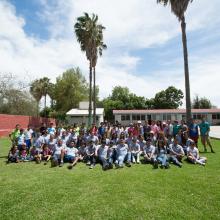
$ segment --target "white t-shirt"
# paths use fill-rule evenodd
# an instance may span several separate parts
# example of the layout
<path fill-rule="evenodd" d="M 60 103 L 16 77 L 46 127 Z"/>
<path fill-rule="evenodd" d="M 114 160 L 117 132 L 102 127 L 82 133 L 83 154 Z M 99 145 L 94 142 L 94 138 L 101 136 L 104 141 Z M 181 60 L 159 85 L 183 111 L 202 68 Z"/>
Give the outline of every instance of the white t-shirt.
<path fill-rule="evenodd" d="M 173 134 L 173 126 L 174 125 L 170 124 L 168 126 L 168 134 L 172 136 Z"/>
<path fill-rule="evenodd" d="M 188 153 L 192 154 L 197 160 L 199 157 L 199 151 L 195 146 L 194 148 L 188 147 L 187 149 L 187 153 Z"/>
<path fill-rule="evenodd" d="M 24 144 L 25 136 L 26 135 L 22 134 L 18 136 L 18 142 L 17 140 L 18 144 L 19 145 L 20 145 Z"/>
<path fill-rule="evenodd" d="M 98 137 L 94 135 L 95 136 L 89 136 L 88 141 L 93 141 L 95 143 L 99 142 L 98 141 Z"/>
<path fill-rule="evenodd" d="M 55 149 L 54 154 L 59 155 L 61 154 L 61 150 L 64 150 L 66 146 L 65 144 L 60 145 L 56 144 L 55 147 Z"/>
<path fill-rule="evenodd" d="M 136 152 L 140 151 L 140 145 L 138 143 L 134 143 L 132 142 L 130 146 L 131 147 L 129 147 L 132 152 Z"/>
<path fill-rule="evenodd" d="M 108 148 L 107 144 L 106 146 L 105 144 L 104 148 L 101 144 L 98 149 L 98 156 L 101 157 L 107 158 Z"/>
<path fill-rule="evenodd" d="M 28 131 L 27 129 L 24 133 L 25 137 L 25 140 L 30 140 L 32 137 L 33 131 L 34 130 L 30 129 Z"/>
<path fill-rule="evenodd" d="M 71 147 L 67 147 L 66 150 L 66 155 L 74 157 L 77 156 L 78 152 L 78 149 L 74 147 L 70 148 Z"/>
<path fill-rule="evenodd" d="M 128 145 L 126 144 L 118 144 L 116 149 L 117 155 L 117 156 L 126 155 L 128 150 Z"/>
<path fill-rule="evenodd" d="M 151 145 L 149 146 L 145 145 L 147 146 L 144 146 L 144 153 L 147 154 L 153 154 L 151 153 L 155 154 L 155 146 Z"/>
<path fill-rule="evenodd" d="M 50 150 L 54 151 L 55 147 L 56 143 L 57 145 L 57 140 L 55 139 L 51 140 L 48 141 L 48 146 Z"/>
<path fill-rule="evenodd" d="M 184 152 L 182 146 L 177 144 L 178 145 L 171 144 L 170 143 L 169 148 L 172 155 L 172 152 L 174 152 L 178 154 L 183 154 L 184 156 Z"/>
<path fill-rule="evenodd" d="M 97 146 L 95 145 L 90 145 L 92 146 L 88 146 L 86 149 L 86 153 L 88 154 L 92 154 L 96 152 L 96 150 Z"/>

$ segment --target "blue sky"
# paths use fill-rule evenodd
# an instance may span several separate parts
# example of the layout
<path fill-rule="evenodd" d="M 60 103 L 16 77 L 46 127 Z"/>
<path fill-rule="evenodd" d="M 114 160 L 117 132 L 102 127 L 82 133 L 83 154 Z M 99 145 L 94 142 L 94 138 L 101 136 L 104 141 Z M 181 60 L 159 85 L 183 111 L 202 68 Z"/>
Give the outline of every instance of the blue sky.
<path fill-rule="evenodd" d="M 184 90 L 183 60 L 180 24 L 174 15 L 170 13 L 170 9 L 156 4 L 156 0 L 122 0 L 118 1 L 98 0 L 52 0 L 0 0 L 0 54 L 2 58 L 0 62 L 0 73 L 11 72 L 19 76 L 28 75 L 31 80 L 46 75 L 53 81 L 67 68 L 80 66 L 84 75 L 88 78 L 88 63 L 81 51 L 74 35 L 73 26 L 75 21 L 84 11 L 98 13 L 100 22 L 107 28 L 104 35 L 108 50 L 104 52 L 103 57 L 99 59 L 97 69 L 97 79 L 100 89 L 100 98 L 106 97 L 115 85 L 127 86 L 134 93 L 148 97 L 153 97 L 155 93 L 172 85 Z M 186 15 L 190 73 L 192 98 L 197 94 L 209 98 L 215 105 L 220 106 L 220 96 L 217 91 L 218 87 L 220 66 L 219 62 L 220 56 L 220 46 L 219 42 L 220 32 L 220 19 L 218 15 L 220 7 L 220 0 L 213 0 L 211 5 L 209 0 L 199 0 L 190 4 Z"/>
<path fill-rule="evenodd" d="M 46 25 L 42 19 L 41 20 L 38 14 L 42 9 L 42 3 L 41 5 L 40 1 L 34 0 L 9 0 L 8 2 L 15 6 L 17 16 L 21 16 L 25 18 L 26 23 L 24 27 L 24 31 L 30 36 L 34 36 L 33 35 L 41 39 L 47 40 L 49 37 L 49 32 L 47 28 L 47 23 Z"/>

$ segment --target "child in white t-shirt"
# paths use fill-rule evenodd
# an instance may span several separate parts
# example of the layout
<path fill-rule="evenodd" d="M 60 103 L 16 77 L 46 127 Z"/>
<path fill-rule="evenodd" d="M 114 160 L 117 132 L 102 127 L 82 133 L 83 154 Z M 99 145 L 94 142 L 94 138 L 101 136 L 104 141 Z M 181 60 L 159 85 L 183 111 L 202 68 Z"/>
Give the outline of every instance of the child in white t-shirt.
<path fill-rule="evenodd" d="M 194 164 L 198 163 L 199 164 L 205 166 L 207 159 L 206 157 L 200 157 L 198 148 L 196 148 L 195 143 L 192 139 L 189 146 L 187 149 L 187 157 L 188 161 Z"/>
<path fill-rule="evenodd" d="M 71 164 L 67 167 L 70 169 L 72 169 L 74 165 L 75 166 L 76 165 L 79 157 L 78 156 L 78 148 L 77 150 L 75 141 L 71 141 L 67 147 L 65 149 L 65 153 L 64 160 L 65 162 L 69 162 Z"/>

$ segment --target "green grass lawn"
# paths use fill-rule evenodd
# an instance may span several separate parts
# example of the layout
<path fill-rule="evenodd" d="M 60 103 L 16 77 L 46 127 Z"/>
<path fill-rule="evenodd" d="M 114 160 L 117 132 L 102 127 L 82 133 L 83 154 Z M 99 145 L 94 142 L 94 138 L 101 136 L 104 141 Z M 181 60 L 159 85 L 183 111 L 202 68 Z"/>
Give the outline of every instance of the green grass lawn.
<path fill-rule="evenodd" d="M 5 160 L 9 146 L 9 141 L 6 139 L 0 139 L 0 219 L 4 220 L 9 219 L 55 219 L 59 220 L 64 219 L 84 219 L 88 220 L 93 219 L 159 219 L 220 219 L 220 141 L 212 140 L 216 154 L 206 153 L 205 156 L 209 158 L 206 167 L 184 163 L 183 168 L 179 168 L 173 165 L 169 170 L 154 169 L 149 165 L 135 165 L 130 168 L 126 168 L 117 170 L 102 171 L 98 164 L 93 170 L 89 170 L 84 164 L 79 164 L 72 170 L 68 170 L 66 165 L 61 168 L 50 168 L 49 164 L 47 165 L 31 163 L 10 164 L 6 165 Z"/>

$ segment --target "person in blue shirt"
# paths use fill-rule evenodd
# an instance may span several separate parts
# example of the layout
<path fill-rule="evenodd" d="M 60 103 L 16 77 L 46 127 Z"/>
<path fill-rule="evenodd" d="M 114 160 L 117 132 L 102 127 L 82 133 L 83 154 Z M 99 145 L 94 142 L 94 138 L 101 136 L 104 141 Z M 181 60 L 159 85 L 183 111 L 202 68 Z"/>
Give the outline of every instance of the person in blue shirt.
<path fill-rule="evenodd" d="M 197 148 L 198 148 L 198 144 L 197 146 L 199 135 L 199 127 L 197 123 L 196 123 L 194 119 L 191 119 L 191 121 L 189 127 L 189 138 L 193 140 L 195 143 Z"/>
<path fill-rule="evenodd" d="M 103 122 L 102 123 L 101 121 L 100 126 L 98 129 L 98 134 L 100 139 L 102 139 L 104 137 L 105 131 L 106 130 L 105 126 Z"/>
<path fill-rule="evenodd" d="M 204 152 L 207 152 L 206 142 L 210 148 L 212 153 L 215 153 L 211 144 L 209 137 L 210 127 L 209 123 L 205 120 L 205 116 L 204 118 L 203 116 L 202 121 L 199 125 L 201 138 L 201 141 L 204 147 Z"/>
<path fill-rule="evenodd" d="M 98 148 L 97 153 L 98 159 L 102 165 L 103 170 L 107 170 L 109 167 L 108 160 L 107 162 L 108 148 L 109 148 L 106 143 L 106 141 L 104 138 L 101 142 L 101 144 Z"/>

